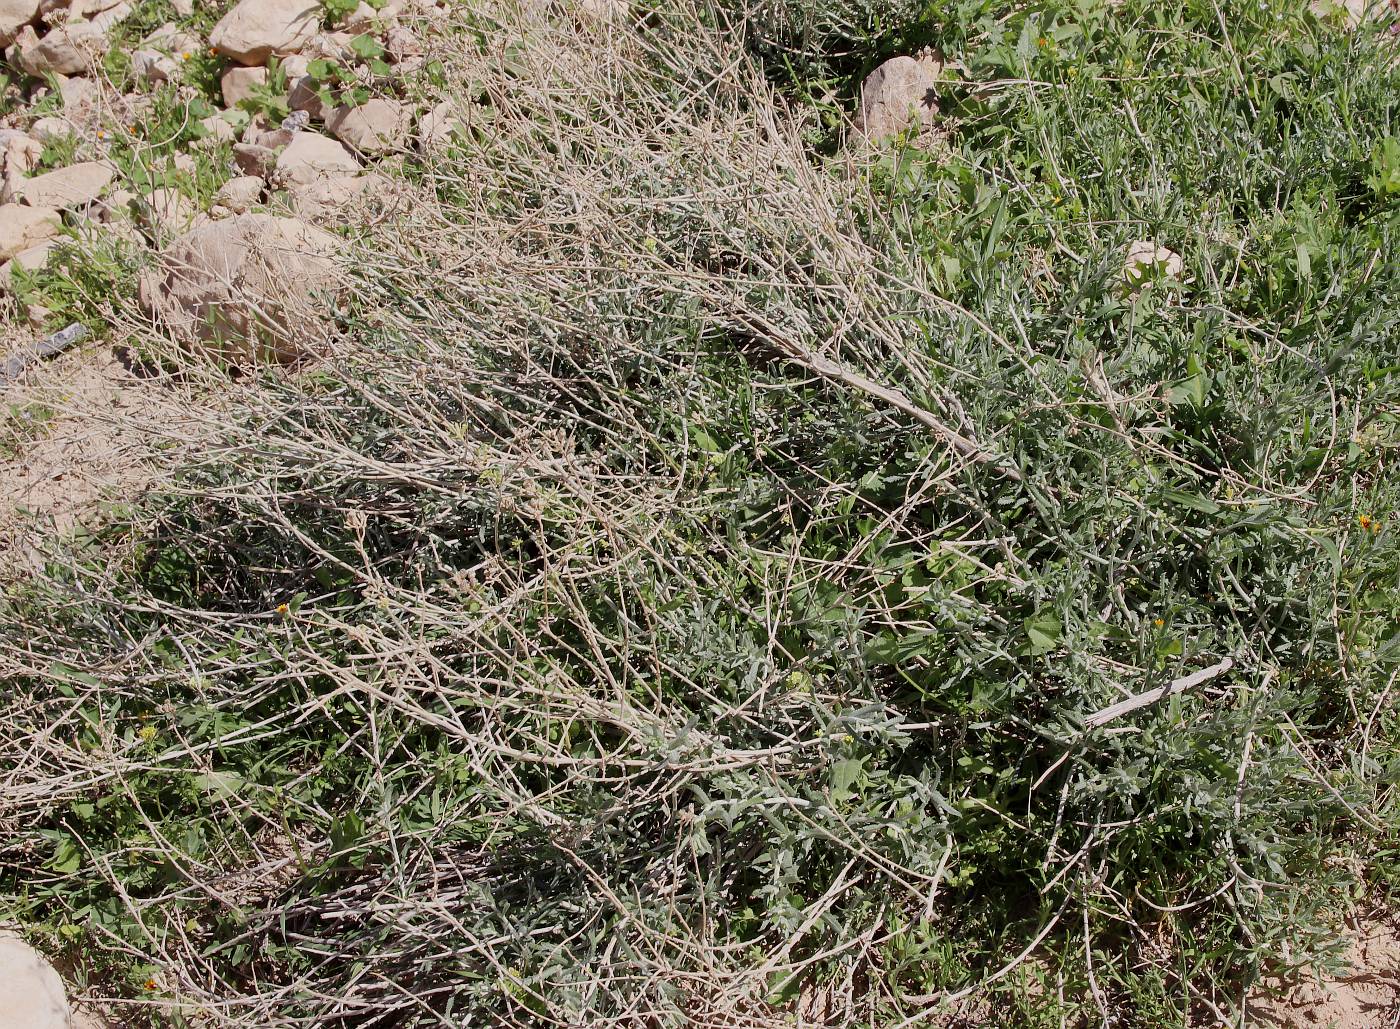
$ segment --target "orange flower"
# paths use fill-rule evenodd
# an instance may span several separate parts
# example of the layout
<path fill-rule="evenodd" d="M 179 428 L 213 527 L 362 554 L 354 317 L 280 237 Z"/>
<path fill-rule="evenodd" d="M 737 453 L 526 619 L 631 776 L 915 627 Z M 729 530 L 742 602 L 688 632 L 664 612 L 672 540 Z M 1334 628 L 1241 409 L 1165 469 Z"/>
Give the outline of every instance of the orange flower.
<path fill-rule="evenodd" d="M 1155 618 L 1153 623 L 1155 627 L 1160 628 L 1164 627 L 1165 623 L 1162 617 Z"/>
<path fill-rule="evenodd" d="M 289 614 L 289 605 L 285 603 L 277 604 L 276 610 L 275 608 L 277 614 L 284 617 Z"/>
<path fill-rule="evenodd" d="M 158 986 L 156 982 L 153 978 L 148 978 L 143 985 L 147 991 L 154 991 L 158 989 Z"/>
<path fill-rule="evenodd" d="M 1046 37 L 1040 37 L 1037 41 L 1037 45 L 1042 48 L 1046 47 L 1048 45 L 1048 41 Z"/>
<path fill-rule="evenodd" d="M 1364 530 L 1373 528 L 1374 522 L 1370 515 L 1365 514 L 1359 515 L 1358 522 L 1360 528 Z"/>

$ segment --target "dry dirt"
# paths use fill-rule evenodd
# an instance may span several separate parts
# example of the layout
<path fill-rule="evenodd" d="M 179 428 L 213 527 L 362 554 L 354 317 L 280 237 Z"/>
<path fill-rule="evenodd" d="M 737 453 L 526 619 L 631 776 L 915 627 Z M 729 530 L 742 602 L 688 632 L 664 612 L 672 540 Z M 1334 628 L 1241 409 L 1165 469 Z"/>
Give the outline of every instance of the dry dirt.
<path fill-rule="evenodd" d="M 122 355 L 126 350 L 101 341 L 33 367 L 18 382 L 0 385 L 0 566 L 12 571 L 29 566 L 44 538 L 94 524 L 101 516 L 104 503 L 131 499 L 177 449 L 183 430 L 192 438 L 197 424 L 187 399 L 168 382 L 141 376 Z M 0 334 L 0 359 L 34 340 L 25 330 L 12 328 Z"/>
<path fill-rule="evenodd" d="M 1400 920 L 1393 916 L 1373 916 L 1356 919 L 1350 926 L 1351 941 L 1346 955 L 1352 971 L 1338 978 L 1311 978 L 1300 981 L 1280 996 L 1251 1003 L 1249 1025 L 1282 1029 L 1397 1029 L 1400 1025 Z"/>

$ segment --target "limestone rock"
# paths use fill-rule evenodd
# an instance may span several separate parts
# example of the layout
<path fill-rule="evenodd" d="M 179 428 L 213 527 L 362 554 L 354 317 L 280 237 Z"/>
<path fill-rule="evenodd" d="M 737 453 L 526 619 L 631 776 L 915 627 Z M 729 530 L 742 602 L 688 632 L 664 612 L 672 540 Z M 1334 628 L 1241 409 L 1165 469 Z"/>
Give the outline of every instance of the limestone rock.
<path fill-rule="evenodd" d="M 111 182 L 114 174 L 112 166 L 105 162 L 92 161 L 75 164 L 13 183 L 6 191 L 9 195 L 8 200 L 25 203 L 33 207 L 66 208 L 81 206 L 95 200 Z"/>
<path fill-rule="evenodd" d="M 8 46 L 15 38 L 20 29 L 34 21 L 39 13 L 39 0 L 0 0 L 0 46 Z"/>
<path fill-rule="evenodd" d="M 936 98 L 941 66 L 937 61 L 898 56 L 886 61 L 869 74 L 862 86 L 860 106 L 855 125 L 869 139 L 877 142 L 894 136 L 910 128 L 923 128 L 932 125 L 938 112 Z"/>
<path fill-rule="evenodd" d="M 100 88 L 92 79 L 84 77 L 63 77 L 58 80 L 58 90 L 63 100 L 64 111 L 78 111 L 93 105 L 100 95 Z"/>
<path fill-rule="evenodd" d="M 210 44 L 228 57 L 245 65 L 262 65 L 271 55 L 296 52 L 317 32 L 322 8 L 318 0 L 240 0 L 214 27 L 210 35 Z"/>
<path fill-rule="evenodd" d="M 179 65 L 174 59 L 155 50 L 141 49 L 131 53 L 131 70 L 135 76 L 150 84 L 155 84 L 176 80 L 179 75 Z"/>
<path fill-rule="evenodd" d="M 319 121 L 324 121 L 328 113 L 328 109 L 319 94 L 314 81 L 309 75 L 303 75 L 292 81 L 288 99 L 288 106 L 294 112 L 306 112 L 312 118 Z"/>
<path fill-rule="evenodd" d="M 43 144 L 38 140 L 25 133 L 15 129 L 0 129 L 0 175 L 26 175 L 33 171 L 38 164 L 43 152 Z"/>
<path fill-rule="evenodd" d="M 46 264 L 49 255 L 59 244 L 58 238 L 51 238 L 22 251 L 9 260 L 0 265 L 0 292 L 8 291 L 13 285 L 12 273 L 17 269 L 32 271 L 42 268 Z M 3 995 L 3 986 L 0 986 L 0 995 Z M 6 1024 L 0 1020 L 0 1029 Z"/>
<path fill-rule="evenodd" d="M 318 180 L 309 184 L 293 186 L 286 192 L 285 197 L 292 211 L 301 217 L 312 220 L 342 221 L 344 209 L 368 195 L 383 195 L 390 186 L 389 180 L 376 173 L 370 172 L 356 176 L 342 176 Z"/>
<path fill-rule="evenodd" d="M 257 89 L 266 85 L 269 79 L 269 73 L 267 67 L 247 67 L 235 66 L 227 69 L 222 75 L 220 81 L 221 89 L 225 104 L 229 108 L 236 108 L 241 100 L 251 97 Z"/>
<path fill-rule="evenodd" d="M 424 153 L 433 153 L 441 151 L 451 144 L 455 136 L 465 131 L 465 124 L 458 115 L 456 101 L 444 100 L 433 107 L 420 119 L 418 130 L 419 145 Z"/>
<path fill-rule="evenodd" d="M 20 1027 L 27 1029 L 69 1029 L 69 1016 L 66 995 L 61 979 L 51 965 L 35 950 L 15 936 L 0 936 L 0 1018 L 5 1026 Z"/>
<path fill-rule="evenodd" d="M 1180 279 L 1184 268 L 1183 261 L 1180 255 L 1151 241 L 1138 240 L 1131 243 L 1125 253 L 1123 276 L 1130 286 L 1139 286 L 1155 274 L 1160 274 L 1170 279 Z"/>
<path fill-rule="evenodd" d="M 1336 18 L 1348 28 L 1357 28 L 1368 21 L 1377 21 L 1395 13 L 1396 9 L 1388 0 L 1311 0 L 1309 8 L 1316 17 L 1325 20 Z"/>
<path fill-rule="evenodd" d="M 260 202 L 265 185 L 264 180 L 257 176 L 240 176 L 229 179 L 221 186 L 214 198 L 215 202 L 235 213 L 244 213 Z"/>
<path fill-rule="evenodd" d="M 174 188 L 157 188 L 138 203 L 138 217 L 144 227 L 158 234 L 174 235 L 192 228 L 198 222 L 199 212 L 193 202 Z"/>
<path fill-rule="evenodd" d="M 233 155 L 235 165 L 243 175 L 267 178 L 272 174 L 277 162 L 277 152 L 260 145 L 240 142 L 233 145 Z"/>
<path fill-rule="evenodd" d="M 238 134 L 236 128 L 228 121 L 220 115 L 212 115 L 200 121 L 200 125 L 206 134 L 200 141 L 211 140 L 215 142 L 231 142 L 237 139 Z"/>
<path fill-rule="evenodd" d="M 272 178 L 278 186 L 305 186 L 322 180 L 357 175 L 361 169 L 359 163 L 351 153 L 338 142 L 313 132 L 299 132 L 276 159 L 275 169 Z"/>
<path fill-rule="evenodd" d="M 42 18 L 48 25 L 58 25 L 65 21 L 74 21 L 92 17 L 119 5 L 122 0 L 39 0 L 39 10 Z"/>
<path fill-rule="evenodd" d="M 390 59 L 397 63 L 402 64 L 413 58 L 423 57 L 427 51 L 420 38 L 411 30 L 403 25 L 396 24 L 390 27 L 385 36 L 385 48 Z"/>
<path fill-rule="evenodd" d="M 92 22 L 81 21 L 54 28 L 41 38 L 31 26 L 21 29 L 6 54 L 11 64 L 27 74 L 41 77 L 49 73 L 72 75 L 81 73 L 92 67 L 106 50 L 108 43 L 105 33 Z"/>
<path fill-rule="evenodd" d="M 407 133 L 410 119 L 410 109 L 401 102 L 383 98 L 371 98 L 362 104 L 351 106 L 340 106 L 331 111 L 326 119 L 326 127 L 342 142 L 364 154 L 376 154 L 401 148 Z"/>
<path fill-rule="evenodd" d="M 145 36 L 140 42 L 142 48 L 153 49 L 180 60 L 186 60 L 192 57 L 202 49 L 202 44 L 199 38 L 188 32 L 179 28 L 174 22 L 167 22 Z"/>
<path fill-rule="evenodd" d="M 61 214 L 57 210 L 12 204 L 0 205 L 0 260 L 8 260 L 23 251 L 59 234 L 62 229 Z"/>
<path fill-rule="evenodd" d="M 48 116 L 36 120 L 30 127 L 31 134 L 44 145 L 63 141 L 75 134 L 76 128 L 68 119 L 57 116 Z"/>
<path fill-rule="evenodd" d="M 305 355 L 324 316 L 316 295 L 335 292 L 338 238 L 296 219 L 253 213 L 204 224 L 179 237 L 167 250 L 158 271 L 142 280 L 142 300 L 180 337 L 236 361 L 274 360 L 289 363 Z"/>

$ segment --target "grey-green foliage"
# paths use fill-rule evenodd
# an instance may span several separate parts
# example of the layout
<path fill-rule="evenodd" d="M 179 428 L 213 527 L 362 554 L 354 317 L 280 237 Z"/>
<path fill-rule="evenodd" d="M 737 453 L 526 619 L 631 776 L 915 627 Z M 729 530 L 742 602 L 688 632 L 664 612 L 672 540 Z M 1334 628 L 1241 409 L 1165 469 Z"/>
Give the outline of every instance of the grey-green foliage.
<path fill-rule="evenodd" d="M 86 752 L 126 754 L 120 790 L 76 785 L 13 804 L 3 873 L 19 914 L 77 940 L 118 938 L 145 955 L 189 951 L 215 963 L 251 1020 L 654 1025 L 786 1018 L 801 1004 L 839 1021 L 897 1024 L 938 993 L 975 985 L 1038 940 L 1034 961 L 995 983 L 983 1020 L 1030 1023 L 1109 1013 L 1127 1024 L 1183 1024 L 1205 1005 L 1228 1011 L 1264 970 L 1326 951 L 1342 899 L 1389 881 L 1396 734 L 1387 692 L 1396 669 L 1396 493 L 1385 471 L 1396 450 L 1397 199 L 1385 186 L 1397 73 L 1372 38 L 1337 36 L 1304 13 L 1235 3 L 1222 25 L 1214 6 L 1103 5 L 971 13 L 987 39 L 967 65 L 986 88 L 949 89 L 960 127 L 944 148 L 894 147 L 872 167 L 831 165 L 750 124 L 769 99 L 717 43 L 683 12 L 661 10 L 638 48 L 592 78 L 552 50 L 487 88 L 497 116 L 421 172 L 438 199 L 385 251 L 367 247 L 336 361 L 300 377 L 267 376 L 223 441 L 90 550 L 69 551 L 3 599 L 17 738 L 57 724 Z M 973 464 L 878 394 L 813 372 L 819 355 L 889 387 L 996 458 Z M 1230 655 L 1232 674 L 1092 732 L 1086 714 Z M 1130 290 L 1121 263 L 1132 240 L 1154 239 L 1183 253 L 1184 275 Z M 238 875 L 271 852 L 284 870 L 231 904 L 209 902 L 196 882 Z M 939 35 L 938 12 L 906 31 Z"/>

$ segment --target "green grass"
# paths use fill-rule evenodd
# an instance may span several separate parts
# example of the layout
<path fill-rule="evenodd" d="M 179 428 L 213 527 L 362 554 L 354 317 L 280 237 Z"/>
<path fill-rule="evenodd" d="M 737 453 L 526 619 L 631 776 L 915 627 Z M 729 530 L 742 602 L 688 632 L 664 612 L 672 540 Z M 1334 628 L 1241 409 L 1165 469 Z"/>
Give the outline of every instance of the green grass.
<path fill-rule="evenodd" d="M 537 48 L 483 14 L 470 21 L 483 54 L 521 48 L 486 84 L 492 113 L 451 151 L 417 169 L 423 202 L 364 246 L 335 357 L 309 374 L 259 376 L 224 431 L 179 478 L 99 536 L 56 547 L 45 573 L 0 595 L 12 738 L 47 738 L 41 766 L 5 751 L 18 798 L 0 807 L 6 910 L 51 946 L 68 945 L 108 987 L 173 1003 L 156 1022 L 244 1024 L 780 1024 L 820 1007 L 834 1024 L 903 1026 L 967 991 L 980 1024 L 1185 1026 L 1231 1017 L 1259 979 L 1330 957 L 1351 904 L 1392 898 L 1400 742 L 1391 692 L 1400 664 L 1397 332 L 1400 278 L 1394 44 L 1374 31 L 1346 34 L 1293 6 L 1128 3 L 1005 9 L 982 3 L 934 6 L 911 20 L 810 36 L 799 63 L 771 38 L 746 41 L 793 111 L 774 103 L 716 14 L 659 5 L 630 48 Z M 967 67 L 943 98 L 948 139 L 848 162 L 832 121 L 876 59 L 916 44 L 937 44 Z M 1230 673 L 1094 730 L 1088 714 L 1227 657 Z M 1129 290 L 1121 265 L 1132 240 L 1153 240 L 1183 255 L 1183 275 Z M 442 73 L 475 86 L 483 65 L 467 58 Z M 946 442 L 953 430 L 989 459 L 969 462 Z"/>

